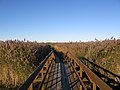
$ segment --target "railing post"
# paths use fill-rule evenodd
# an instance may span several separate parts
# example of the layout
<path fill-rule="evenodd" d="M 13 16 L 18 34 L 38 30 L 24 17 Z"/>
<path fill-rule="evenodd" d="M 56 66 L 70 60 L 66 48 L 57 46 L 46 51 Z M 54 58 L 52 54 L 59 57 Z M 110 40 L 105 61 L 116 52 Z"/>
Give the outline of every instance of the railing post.
<path fill-rule="evenodd" d="M 43 81 L 44 75 L 43 67 L 41 71 L 42 79 Z"/>
<path fill-rule="evenodd" d="M 92 86 L 92 90 L 96 90 L 96 85 L 93 81 Z"/>
<path fill-rule="evenodd" d="M 80 89 L 78 90 L 82 90 L 82 85 L 80 85 Z"/>
<path fill-rule="evenodd" d="M 28 89 L 29 90 L 33 90 L 33 84 L 32 82 Z"/>
<path fill-rule="evenodd" d="M 70 69 L 72 72 L 72 65 L 71 67 L 72 61 L 71 57 L 70 59 L 70 63 L 69 61 L 70 65 Z"/>
<path fill-rule="evenodd" d="M 80 78 L 82 78 L 82 73 L 83 71 L 81 67 L 79 65 L 80 69 L 79 72 L 80 76 L 79 74 Z M 81 84 L 80 85 L 80 90 L 84 89 L 83 88 Z"/>
<path fill-rule="evenodd" d="M 73 58 L 74 64 L 74 66 L 73 64 L 75 71 L 76 69 L 77 65 L 76 67 L 76 63 Z M 74 78 L 76 78 L 76 73 L 74 73 Z"/>
<path fill-rule="evenodd" d="M 80 72 L 79 70 L 80 76 L 82 79 L 82 73 L 83 71 L 81 67 L 80 68 Z"/>
<path fill-rule="evenodd" d="M 49 66 L 48 66 L 48 62 L 46 63 L 46 72 L 48 69 Z M 48 78 L 48 74 L 47 75 L 46 78 Z M 49 61 L 49 60 L 48 60 Z"/>
<path fill-rule="evenodd" d="M 42 86 L 42 90 L 44 90 L 44 83 Z"/>

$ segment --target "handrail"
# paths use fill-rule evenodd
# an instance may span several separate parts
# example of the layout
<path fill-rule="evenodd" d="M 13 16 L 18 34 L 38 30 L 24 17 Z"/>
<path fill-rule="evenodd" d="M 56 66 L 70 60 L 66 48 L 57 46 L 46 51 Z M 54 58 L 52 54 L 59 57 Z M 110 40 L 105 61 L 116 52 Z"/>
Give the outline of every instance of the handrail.
<path fill-rule="evenodd" d="M 92 81 L 93 82 L 102 90 L 112 90 L 112 88 L 110 87 L 104 82 L 96 75 L 86 66 L 77 58 L 69 52 L 66 54 L 71 58 L 75 60 L 81 67 L 83 70 L 83 72 L 84 70 L 87 75 L 88 77 L 89 75 L 89 77 Z"/>
<path fill-rule="evenodd" d="M 28 78 L 22 85 L 18 90 L 27 90 L 31 84 L 38 74 L 46 62 L 47 60 L 53 52 L 53 49 L 45 58 L 40 64 L 38 67 L 38 69 L 37 67 L 35 71 L 33 71 L 33 72 Z"/>
<path fill-rule="evenodd" d="M 53 61 L 51 61 L 50 66 L 49 64 L 48 70 L 47 70 L 45 75 L 40 85 L 39 86 L 38 90 L 41 90 L 44 83 L 47 75 L 50 69 L 50 67 L 53 67 L 51 66 Z"/>
<path fill-rule="evenodd" d="M 87 89 L 84 84 L 82 80 L 79 76 L 79 75 L 75 69 L 73 65 L 73 64 L 70 63 L 73 69 L 75 72 L 75 73 L 77 76 L 80 82 L 84 89 L 84 90 L 88 90 Z M 70 60 L 68 61 L 70 62 Z"/>
<path fill-rule="evenodd" d="M 108 70 L 107 70 L 100 66 L 90 61 L 84 57 L 82 57 L 81 60 L 83 60 L 87 62 L 92 65 L 93 65 L 97 68 L 98 68 L 103 71 L 108 73 L 110 75 L 114 77 L 115 79 L 115 77 L 119 79 L 119 81 L 115 81 L 118 83 L 120 83 L 120 77 L 120 76 L 113 73 Z M 84 63 L 83 61 L 82 63 Z"/>

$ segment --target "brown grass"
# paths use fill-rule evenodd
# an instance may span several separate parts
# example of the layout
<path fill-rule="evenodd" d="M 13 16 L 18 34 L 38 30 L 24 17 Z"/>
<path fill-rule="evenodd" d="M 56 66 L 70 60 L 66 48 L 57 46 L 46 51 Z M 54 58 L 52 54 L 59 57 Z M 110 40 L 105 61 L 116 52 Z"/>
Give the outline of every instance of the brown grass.
<path fill-rule="evenodd" d="M 28 77 L 31 73 L 39 64 L 45 57 L 50 51 L 50 50 L 49 46 L 43 43 L 29 42 L 17 41 L 13 41 L 9 40 L 11 41 L 4 41 L 6 42 L 1 41 L 0 44 L 0 88 L 3 89 L 1 88 L 6 89 L 4 88 L 8 89 L 12 88 L 13 89 L 18 88 Z"/>

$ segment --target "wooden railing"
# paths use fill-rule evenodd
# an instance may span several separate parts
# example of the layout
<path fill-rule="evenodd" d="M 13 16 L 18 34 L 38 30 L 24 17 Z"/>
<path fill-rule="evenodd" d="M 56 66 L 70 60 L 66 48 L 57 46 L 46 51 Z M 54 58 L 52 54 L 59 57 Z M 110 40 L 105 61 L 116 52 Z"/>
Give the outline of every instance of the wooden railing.
<path fill-rule="evenodd" d="M 120 76 L 115 74 L 108 70 L 102 67 L 97 64 L 96 65 L 93 61 L 92 63 L 92 59 L 91 61 L 85 58 L 86 57 L 82 57 L 81 56 L 80 61 L 90 69 L 100 78 L 110 86 L 114 89 L 117 90 L 119 90 L 120 88 Z"/>
<path fill-rule="evenodd" d="M 53 49 L 45 58 L 40 64 L 38 67 L 37 69 L 36 67 L 36 69 L 29 77 L 23 84 L 19 89 L 20 90 L 28 90 L 26 89 L 32 90 L 33 88 L 33 84 L 35 83 L 35 79 L 36 81 L 39 76 L 40 73 L 42 75 L 39 77 L 42 77 L 38 80 L 41 82 L 43 80 L 44 76 L 45 69 L 44 71 L 43 68 L 45 66 L 46 66 L 46 69 L 47 71 L 50 63 L 48 63 L 52 61 L 54 57 L 52 55 L 53 53 Z M 52 56 L 52 58 L 50 60 L 49 58 Z M 45 64 L 46 64 L 47 65 L 45 65 Z M 46 74 L 47 74 L 47 73 L 46 72 Z"/>
<path fill-rule="evenodd" d="M 80 90 L 88 90 L 88 87 L 90 87 L 90 90 L 97 90 L 99 88 L 101 90 L 111 90 L 113 89 L 109 86 L 103 81 L 95 74 L 85 65 L 77 58 L 69 52 L 66 55 L 64 64 L 65 63 L 66 63 L 72 71 L 76 72 L 72 74 L 74 74 L 74 78 L 78 78 L 80 83 Z M 52 70 L 53 69 L 51 69 L 54 63 L 56 63 L 53 61 L 57 58 L 55 58 L 56 53 L 55 55 L 54 51 L 51 51 L 41 63 L 37 68 L 29 77 L 23 84 L 19 89 L 20 90 L 33 90 L 34 86 L 34 82 L 35 84 L 38 80 L 39 81 L 39 85 L 37 89 L 38 90 L 44 90 L 44 84 L 46 77 L 47 79 L 49 78 L 48 75 L 49 73 L 48 72 Z M 88 79 L 86 80 L 89 81 L 89 85 L 86 85 L 85 80 L 84 82 L 84 78 Z M 65 69 L 67 68 L 63 68 Z M 62 70 L 64 71 L 66 70 Z"/>
<path fill-rule="evenodd" d="M 80 89 L 81 88 L 80 90 L 84 89 L 85 90 L 86 90 L 86 85 L 85 85 L 83 80 L 81 79 L 85 76 L 82 75 L 83 73 L 84 72 L 91 83 L 91 89 L 93 90 L 97 90 L 98 87 L 100 90 L 112 90 L 112 88 L 110 87 L 103 81 L 95 74 L 86 66 L 77 58 L 69 52 L 68 51 L 66 59 L 64 60 L 66 60 L 68 64 L 70 64 L 73 68 L 78 74 L 74 73 L 77 75 L 75 76 L 79 76 L 79 79 L 81 83 Z M 79 68 L 81 69 L 77 70 L 75 69 L 79 67 Z"/>

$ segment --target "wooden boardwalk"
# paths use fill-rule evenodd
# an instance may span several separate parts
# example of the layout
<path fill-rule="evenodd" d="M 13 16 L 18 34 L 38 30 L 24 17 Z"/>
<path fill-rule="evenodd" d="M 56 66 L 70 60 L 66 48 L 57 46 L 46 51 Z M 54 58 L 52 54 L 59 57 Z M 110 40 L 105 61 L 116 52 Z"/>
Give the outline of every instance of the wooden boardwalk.
<path fill-rule="evenodd" d="M 80 83 L 78 79 L 78 77 L 77 79 L 74 75 L 75 71 L 73 71 L 71 67 L 66 63 L 61 62 L 59 58 L 56 56 L 56 58 L 55 62 L 52 67 L 50 71 L 48 72 L 49 74 L 48 73 L 48 78 L 45 79 L 44 85 L 44 89 L 47 90 L 79 90 L 80 88 Z"/>
<path fill-rule="evenodd" d="M 47 57 L 43 60 L 39 66 L 30 76 L 23 84 L 19 89 L 20 90 L 53 90 L 112 90 L 112 88 L 110 87 L 105 83 L 98 77 L 86 66 L 76 58 L 70 54 L 68 53 L 66 57 L 64 59 L 66 60 L 62 61 L 60 60 L 56 54 L 52 50 Z"/>
<path fill-rule="evenodd" d="M 48 79 L 46 78 L 44 85 L 44 89 L 47 90 L 70 90 L 69 82 L 67 74 L 64 63 L 61 62 L 59 58 L 55 55 L 55 59 L 56 57 L 55 62 L 52 67 L 52 68 L 49 73 L 48 75 Z"/>

